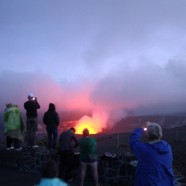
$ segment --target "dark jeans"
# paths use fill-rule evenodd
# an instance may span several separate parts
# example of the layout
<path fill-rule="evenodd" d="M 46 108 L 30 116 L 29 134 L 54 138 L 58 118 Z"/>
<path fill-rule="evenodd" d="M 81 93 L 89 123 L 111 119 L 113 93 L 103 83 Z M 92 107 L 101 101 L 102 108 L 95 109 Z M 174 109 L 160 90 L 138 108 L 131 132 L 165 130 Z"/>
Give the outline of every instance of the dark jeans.
<path fill-rule="evenodd" d="M 47 128 L 48 142 L 48 147 L 51 148 L 55 148 L 56 147 L 57 139 L 57 134 L 58 136 L 57 132 L 57 128 L 52 128 L 54 129 L 48 128 Z"/>
<path fill-rule="evenodd" d="M 7 148 L 9 148 L 13 145 L 14 148 L 17 149 L 21 147 L 21 141 L 18 139 L 7 136 L 7 140 L 6 138 L 7 144 Z"/>
<path fill-rule="evenodd" d="M 68 181 L 69 178 L 71 178 L 71 172 L 73 168 L 73 152 L 71 151 L 60 151 L 60 156 L 59 171 L 59 177 L 65 180 L 66 181 Z"/>
<path fill-rule="evenodd" d="M 38 128 L 38 122 L 37 118 L 27 118 L 27 124 L 26 122 L 27 126 L 26 125 L 27 129 L 27 144 L 30 146 L 36 145 L 36 140 Z"/>

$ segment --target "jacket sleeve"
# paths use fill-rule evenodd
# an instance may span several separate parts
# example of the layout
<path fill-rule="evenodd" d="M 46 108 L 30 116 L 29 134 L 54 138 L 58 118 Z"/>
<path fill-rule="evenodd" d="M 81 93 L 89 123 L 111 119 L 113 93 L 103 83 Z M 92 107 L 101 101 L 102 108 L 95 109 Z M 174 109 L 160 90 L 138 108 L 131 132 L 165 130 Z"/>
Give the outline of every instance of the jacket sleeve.
<path fill-rule="evenodd" d="M 134 130 L 131 135 L 130 140 L 130 146 L 133 152 L 136 157 L 136 158 L 141 159 L 145 158 L 146 154 L 147 154 L 146 151 L 147 151 L 145 143 L 141 142 L 141 138 L 143 131 L 143 129 L 142 128 L 138 128 Z"/>
<path fill-rule="evenodd" d="M 76 136 L 74 135 L 73 134 L 72 139 L 75 143 L 74 148 L 78 147 L 79 146 L 79 142 Z"/>
<path fill-rule="evenodd" d="M 39 109 L 40 109 L 40 105 L 37 101 L 36 99 L 35 104 L 36 102 L 36 108 Z"/>
<path fill-rule="evenodd" d="M 58 113 L 56 111 L 55 116 L 55 122 L 57 126 L 59 125 L 60 121 Z"/>
<path fill-rule="evenodd" d="M 43 117 L 43 123 L 46 125 L 47 124 L 46 113 L 45 113 Z"/>
<path fill-rule="evenodd" d="M 24 107 L 27 111 L 27 102 L 24 103 Z"/>
<path fill-rule="evenodd" d="M 7 122 L 8 120 L 8 114 L 9 116 L 8 112 L 5 112 L 4 115 L 4 122 Z"/>

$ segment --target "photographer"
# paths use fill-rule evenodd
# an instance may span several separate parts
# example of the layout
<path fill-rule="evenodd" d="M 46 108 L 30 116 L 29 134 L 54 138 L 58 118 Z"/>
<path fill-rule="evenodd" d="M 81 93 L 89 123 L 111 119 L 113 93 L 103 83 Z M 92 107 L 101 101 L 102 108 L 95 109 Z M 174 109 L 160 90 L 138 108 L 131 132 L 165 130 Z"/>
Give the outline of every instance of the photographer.
<path fill-rule="evenodd" d="M 38 102 L 36 97 L 31 93 L 29 93 L 28 96 L 28 102 L 27 100 L 24 104 L 24 107 L 26 111 L 27 120 L 26 122 L 27 136 L 27 140 L 28 146 L 33 147 L 31 148 L 36 148 L 39 146 L 36 143 L 36 136 L 38 129 L 38 116 L 37 109 L 41 108 Z"/>
<path fill-rule="evenodd" d="M 174 176 L 172 168 L 172 163 L 173 159 L 171 147 L 166 141 L 162 140 L 161 141 L 162 135 L 162 129 L 160 125 L 156 123 L 147 122 L 147 128 L 139 128 L 134 130 L 130 138 L 130 145 L 133 152 L 138 161 L 135 178 L 134 186 L 155 186 L 153 185 L 160 186 L 173 186 L 175 185 L 174 180 Z M 142 142 L 140 141 L 141 137 L 144 132 L 145 132 L 148 140 L 148 142 Z"/>

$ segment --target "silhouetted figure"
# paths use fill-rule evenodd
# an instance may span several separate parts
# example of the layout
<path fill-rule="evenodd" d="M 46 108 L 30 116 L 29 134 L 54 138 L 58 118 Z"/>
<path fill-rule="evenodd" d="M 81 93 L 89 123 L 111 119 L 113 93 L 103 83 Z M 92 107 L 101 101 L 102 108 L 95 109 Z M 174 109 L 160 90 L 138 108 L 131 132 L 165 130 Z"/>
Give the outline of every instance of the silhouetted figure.
<path fill-rule="evenodd" d="M 57 177 L 58 171 L 58 167 L 55 161 L 51 160 L 49 160 L 43 164 L 41 170 L 41 178 L 42 176 L 40 183 L 37 185 L 35 186 L 67 186 L 67 184 L 62 180 L 58 178 Z"/>
<path fill-rule="evenodd" d="M 147 128 L 145 128 L 148 141 L 147 143 L 139 141 L 141 137 L 144 132 L 144 128 L 139 128 L 134 130 L 130 138 L 130 145 L 132 150 L 138 161 L 138 164 L 136 169 L 136 173 L 135 177 L 134 186 L 174 186 L 175 184 L 174 180 L 174 176 L 172 168 L 172 163 L 173 159 L 171 147 L 166 141 L 161 140 L 162 136 L 162 129 L 160 125 L 156 123 L 150 123 L 150 121 L 147 125 Z"/>
<path fill-rule="evenodd" d="M 16 151 L 22 150 L 21 143 L 22 141 L 23 143 L 23 135 L 24 125 L 22 119 L 21 114 L 17 106 L 17 105 L 9 103 L 9 104 L 6 105 L 6 108 L 4 112 L 4 133 L 6 136 L 7 150 L 9 150 L 13 149 L 18 150 Z"/>
<path fill-rule="evenodd" d="M 64 179 L 66 181 L 70 181 L 72 179 L 71 174 L 72 169 L 73 167 L 73 163 L 74 149 L 79 145 L 77 137 L 75 135 L 75 130 L 74 128 L 70 128 L 70 129 L 62 133 L 61 134 L 59 140 L 59 152 L 60 158 L 59 173 L 59 177 Z"/>
<path fill-rule="evenodd" d="M 86 172 L 87 168 L 87 166 L 90 166 L 92 170 L 94 181 L 95 179 L 96 186 L 100 185 L 99 184 L 98 179 L 97 162 L 96 147 L 96 142 L 95 138 L 90 137 L 89 135 L 89 131 L 88 129 L 84 129 L 83 132 L 83 136 L 79 141 L 80 154 L 81 170 L 81 181 L 80 186 L 83 186 Z"/>
<path fill-rule="evenodd" d="M 49 106 L 47 113 L 46 111 L 43 117 L 43 122 L 46 126 L 47 133 L 48 137 L 48 148 L 54 148 L 54 149 L 56 148 L 58 133 L 57 127 L 58 127 L 60 120 L 59 122 L 59 117 L 57 111 L 56 113 L 55 105 L 52 103 L 50 103 Z"/>
<path fill-rule="evenodd" d="M 28 146 L 33 147 L 31 148 L 36 148 L 39 146 L 36 143 L 37 134 L 38 128 L 38 116 L 37 109 L 41 108 L 38 102 L 36 97 L 31 93 L 29 94 L 28 95 L 28 102 L 27 100 L 24 104 L 24 107 L 26 111 L 27 120 L 26 122 L 27 136 L 27 140 Z"/>

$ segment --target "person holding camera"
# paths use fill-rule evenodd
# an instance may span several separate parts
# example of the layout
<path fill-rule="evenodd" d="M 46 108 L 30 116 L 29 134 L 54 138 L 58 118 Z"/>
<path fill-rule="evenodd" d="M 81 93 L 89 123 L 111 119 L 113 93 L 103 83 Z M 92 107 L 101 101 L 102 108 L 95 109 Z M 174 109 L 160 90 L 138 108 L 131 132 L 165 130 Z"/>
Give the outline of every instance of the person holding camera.
<path fill-rule="evenodd" d="M 38 128 L 38 116 L 37 109 L 40 109 L 40 106 L 38 102 L 36 97 L 31 93 L 29 93 L 28 96 L 28 102 L 27 100 L 24 104 L 24 107 L 26 111 L 26 115 L 27 119 L 26 122 L 27 136 L 27 140 L 28 146 L 29 146 L 33 148 L 37 148 L 39 146 L 36 143 L 37 134 Z"/>
<path fill-rule="evenodd" d="M 146 128 L 138 128 L 133 131 L 131 136 L 130 139 L 130 145 L 133 152 L 138 161 L 138 162 L 135 175 L 134 186 L 155 186 L 153 185 L 160 186 L 175 186 L 175 181 L 172 166 L 173 156 L 171 147 L 169 143 L 161 139 L 162 137 L 162 129 L 160 125 L 156 123 L 154 123 L 148 122 Z M 147 137 L 148 142 L 142 142 L 141 139 L 143 133 L 145 133 Z"/>

